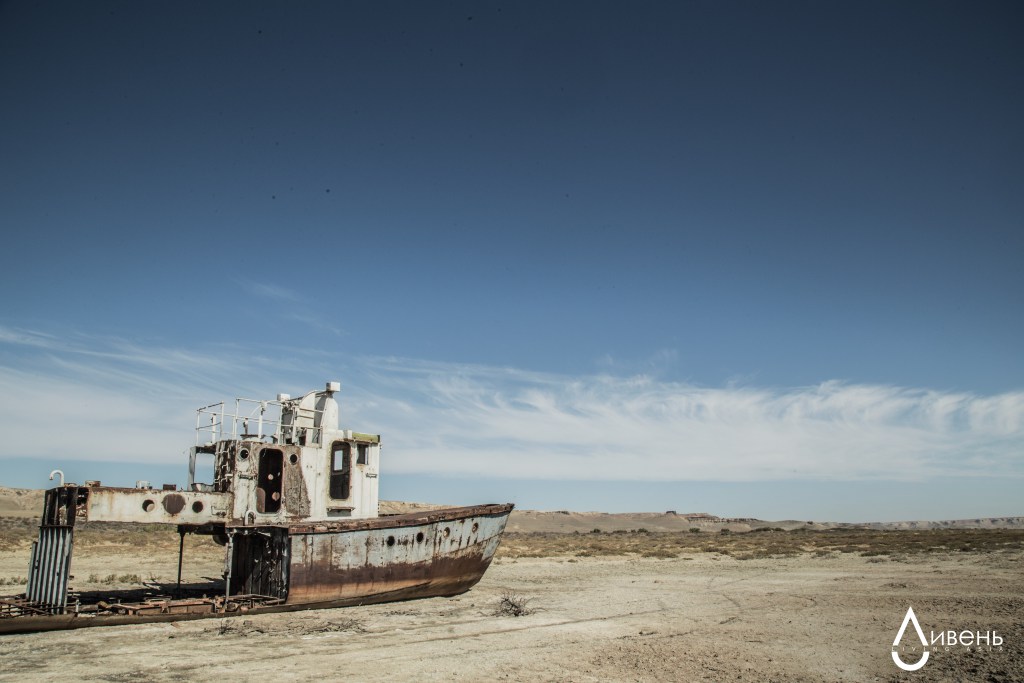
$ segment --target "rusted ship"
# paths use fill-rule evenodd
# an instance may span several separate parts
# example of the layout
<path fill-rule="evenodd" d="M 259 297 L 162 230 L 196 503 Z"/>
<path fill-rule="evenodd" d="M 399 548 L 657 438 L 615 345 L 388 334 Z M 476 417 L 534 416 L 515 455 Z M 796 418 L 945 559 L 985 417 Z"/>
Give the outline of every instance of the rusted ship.
<path fill-rule="evenodd" d="M 91 480 L 82 485 L 66 483 L 46 491 L 38 538 L 32 545 L 26 593 L 0 598 L 0 634 L 203 618 L 253 613 L 337 607 L 460 594 L 477 583 L 491 562 L 513 505 L 491 504 L 394 515 L 377 514 L 381 436 L 339 429 L 336 394 L 341 388 L 338 382 L 328 382 L 324 391 L 312 391 L 297 399 L 281 393 L 276 401 L 236 399 L 233 409 L 223 402 L 197 410 L 196 445 L 190 449 L 188 487 L 166 485 L 158 489 L 139 481 L 135 488 L 115 488 Z M 92 522 L 120 522 L 175 525 L 180 536 L 176 583 L 133 591 L 77 592 L 69 585 L 75 527 Z M 185 538 L 189 534 L 209 535 L 226 548 L 223 578 L 210 585 L 182 586 Z M 208 482 L 200 481 L 203 466 L 212 464 Z"/>

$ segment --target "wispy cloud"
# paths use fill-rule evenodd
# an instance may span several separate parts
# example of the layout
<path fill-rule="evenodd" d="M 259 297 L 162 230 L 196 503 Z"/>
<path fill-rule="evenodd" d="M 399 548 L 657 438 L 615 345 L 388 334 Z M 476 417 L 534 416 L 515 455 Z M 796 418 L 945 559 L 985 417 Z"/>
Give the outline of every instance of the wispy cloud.
<path fill-rule="evenodd" d="M 346 336 L 348 333 L 341 328 L 331 323 L 329 319 L 322 314 L 317 314 L 304 311 L 294 311 L 287 315 L 288 319 L 299 323 L 311 328 L 323 331 L 328 332 L 336 337 Z"/>
<path fill-rule="evenodd" d="M 375 385 L 379 392 L 397 391 L 401 406 L 416 405 L 416 413 L 391 405 L 378 394 L 375 419 L 394 424 L 395 467 L 407 471 L 459 473 L 530 478 L 657 480 L 886 479 L 920 479 L 942 475 L 1024 476 L 1024 392 L 987 396 L 888 386 L 827 382 L 814 386 L 779 389 L 735 386 L 709 388 L 636 377 L 595 376 L 567 377 L 496 368 L 425 363 L 403 360 L 367 362 L 387 383 Z"/>
<path fill-rule="evenodd" d="M 38 457 L 42 459 L 89 459 L 155 462 L 181 461 L 181 452 L 194 441 L 195 407 L 239 395 L 271 396 L 282 390 L 293 390 L 294 382 L 283 381 L 303 368 L 320 369 L 318 358 L 299 358 L 290 353 L 287 361 L 233 346 L 215 346 L 203 350 L 168 347 L 113 337 L 101 337 L 72 333 L 63 337 L 0 326 L 0 413 L 5 436 L 0 445 L 0 457 Z"/>
<path fill-rule="evenodd" d="M 298 291 L 275 283 L 254 281 L 245 279 L 236 279 L 237 285 L 255 299 L 253 307 L 270 306 L 281 320 L 300 324 L 311 330 L 329 333 L 337 338 L 348 334 L 321 310 L 315 310 L 307 304 L 311 299 Z"/>
<path fill-rule="evenodd" d="M 36 331 L 0 326 L 0 344 L 41 348 L 53 348 L 61 346 L 61 342 L 56 336 Z"/>
<path fill-rule="evenodd" d="M 327 352 L 287 353 L 231 347 L 195 349 L 162 348 L 124 340 L 80 336 L 63 340 L 48 334 L 0 328 L 0 373 L 0 409 L 7 433 L 0 447 L 0 457 L 28 456 L 171 462 L 191 441 L 196 406 L 240 394 L 258 398 L 319 387 L 326 378 L 343 380 L 342 409 L 345 427 L 384 433 L 386 471 L 471 476 L 560 479 L 753 481 L 787 479 L 925 479 L 936 476 L 1024 476 L 1024 391 L 990 395 L 832 381 L 806 387 L 768 388 L 732 383 L 723 387 L 702 387 L 640 375 L 567 376 L 510 368 L 393 358 L 347 359 Z"/>
<path fill-rule="evenodd" d="M 285 302 L 301 300 L 299 294 L 293 290 L 277 284 L 265 282 L 260 282 L 244 279 L 238 279 L 237 281 L 240 286 L 254 296 L 262 298 Z"/>

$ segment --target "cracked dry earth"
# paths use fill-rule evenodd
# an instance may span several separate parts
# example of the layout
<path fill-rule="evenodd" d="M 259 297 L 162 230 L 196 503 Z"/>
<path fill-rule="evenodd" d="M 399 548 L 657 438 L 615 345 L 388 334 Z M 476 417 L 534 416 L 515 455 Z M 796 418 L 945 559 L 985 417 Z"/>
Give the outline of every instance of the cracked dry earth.
<path fill-rule="evenodd" d="M 613 557 L 500 559 L 477 587 L 462 596 L 365 607 L 0 637 L 0 681 L 148 681 L 217 680 L 502 681 L 1023 681 L 1024 580 L 1019 549 L 984 554 L 944 553 L 915 556 L 899 562 L 849 555 L 741 561 L 710 553 L 667 559 Z M 891 659 L 891 644 L 910 604 L 925 630 L 996 630 L 1005 640 L 1001 652 L 959 648 L 933 652 L 924 668 L 912 674 L 898 670 Z M 533 612 L 520 617 L 498 616 L 495 609 L 508 591 L 528 599 Z"/>

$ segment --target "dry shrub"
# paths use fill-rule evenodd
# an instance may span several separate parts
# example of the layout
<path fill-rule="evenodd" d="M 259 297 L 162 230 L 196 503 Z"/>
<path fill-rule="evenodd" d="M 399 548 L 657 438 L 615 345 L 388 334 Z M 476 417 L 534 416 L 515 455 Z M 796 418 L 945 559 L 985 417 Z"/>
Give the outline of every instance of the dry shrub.
<path fill-rule="evenodd" d="M 264 628 L 250 620 L 243 620 L 239 622 L 233 619 L 225 619 L 211 631 L 219 636 L 231 635 L 245 637 L 250 635 L 267 633 Z"/>
<path fill-rule="evenodd" d="M 205 637 L 209 635 L 245 637 L 268 634 L 275 635 L 312 635 L 333 632 L 365 632 L 365 628 L 360 620 L 348 618 L 343 618 L 335 620 L 317 619 L 298 619 L 282 624 L 277 623 L 273 624 L 264 620 L 259 620 L 224 618 L 217 626 L 190 634 L 194 637 Z"/>
<path fill-rule="evenodd" d="M 495 616 L 504 616 L 519 617 L 528 615 L 534 612 L 534 609 L 530 608 L 528 604 L 530 600 L 514 592 L 506 591 L 499 600 L 494 612 Z"/>

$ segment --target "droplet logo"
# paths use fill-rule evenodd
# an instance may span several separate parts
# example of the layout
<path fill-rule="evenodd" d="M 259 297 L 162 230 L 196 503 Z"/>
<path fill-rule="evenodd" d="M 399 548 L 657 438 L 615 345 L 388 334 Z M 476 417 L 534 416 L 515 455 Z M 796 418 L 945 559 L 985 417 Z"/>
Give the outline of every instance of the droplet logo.
<path fill-rule="evenodd" d="M 902 624 L 893 642 L 893 649 L 891 653 L 894 663 L 901 669 L 907 671 L 916 671 L 923 667 L 929 658 L 928 644 L 920 625 L 912 608 L 913 607 L 909 607 Z M 920 659 L 914 664 L 907 664 L 902 661 L 898 653 L 899 644 L 904 635 L 908 625 L 912 623 L 922 644 L 922 649 L 923 653 Z"/>

